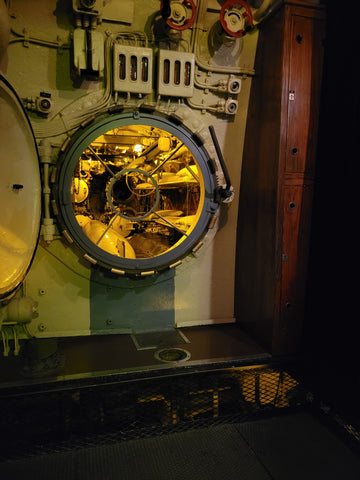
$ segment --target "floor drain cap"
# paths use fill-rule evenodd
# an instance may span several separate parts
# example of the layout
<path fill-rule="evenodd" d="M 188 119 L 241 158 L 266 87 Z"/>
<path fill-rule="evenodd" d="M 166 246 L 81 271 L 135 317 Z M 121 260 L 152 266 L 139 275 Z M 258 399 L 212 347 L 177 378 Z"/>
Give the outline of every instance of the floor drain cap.
<path fill-rule="evenodd" d="M 179 348 L 166 348 L 156 351 L 155 353 L 155 358 L 160 361 L 165 362 L 175 362 L 184 361 L 188 360 L 191 356 L 191 354 L 187 351 L 183 349 Z"/>

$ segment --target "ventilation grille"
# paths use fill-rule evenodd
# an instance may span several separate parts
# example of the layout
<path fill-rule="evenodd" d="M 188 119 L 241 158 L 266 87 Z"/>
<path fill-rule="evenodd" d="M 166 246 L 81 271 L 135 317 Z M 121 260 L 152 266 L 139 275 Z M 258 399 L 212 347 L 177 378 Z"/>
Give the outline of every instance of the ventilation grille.
<path fill-rule="evenodd" d="M 126 92 L 144 94 L 150 94 L 152 91 L 152 72 L 153 56 L 152 49 L 148 48 L 130 46 L 118 45 L 118 44 L 114 46 L 114 74 L 113 78 L 114 90 L 120 92 Z"/>
<path fill-rule="evenodd" d="M 159 57 L 158 94 L 162 95 L 180 97 L 190 97 L 193 95 L 194 81 L 194 72 L 195 58 L 194 54 L 165 50 L 160 50 Z"/>

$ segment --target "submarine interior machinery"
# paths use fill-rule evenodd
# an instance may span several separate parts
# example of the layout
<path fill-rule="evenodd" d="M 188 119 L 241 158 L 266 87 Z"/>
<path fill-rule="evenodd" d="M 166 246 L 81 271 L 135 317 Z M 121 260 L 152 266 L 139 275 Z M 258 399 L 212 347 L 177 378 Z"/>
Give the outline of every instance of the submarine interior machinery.
<path fill-rule="evenodd" d="M 242 173 L 242 160 L 251 86 L 256 76 L 255 62 L 260 28 L 283 2 L 268 0 L 167 0 L 99 0 L 37 1 L 7 0 L 1 4 L 0 154 L 1 176 L 0 250 L 1 258 L 0 287 L 0 327 L 3 356 L 16 357 L 28 340 L 97 337 L 169 331 L 221 325 L 241 325 L 243 319 L 235 313 L 240 265 L 235 261 L 241 230 L 238 226 Z M 250 140 L 255 146 L 262 140 L 255 135 Z"/>

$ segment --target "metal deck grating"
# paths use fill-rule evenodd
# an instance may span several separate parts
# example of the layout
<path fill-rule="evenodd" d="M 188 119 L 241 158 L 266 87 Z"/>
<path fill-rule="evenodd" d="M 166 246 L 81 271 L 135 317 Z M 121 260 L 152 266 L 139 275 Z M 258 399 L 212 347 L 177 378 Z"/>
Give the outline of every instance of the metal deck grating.
<path fill-rule="evenodd" d="M 290 480 L 338 480 L 342 478 L 349 480 L 358 480 L 360 476 L 360 458 L 345 445 L 312 415 L 302 412 L 292 413 L 283 410 L 284 414 L 240 423 L 226 423 L 149 437 L 88 446 L 84 445 L 80 450 L 71 448 L 1 463 L 1 473 L 12 478 L 19 478 L 25 475 L 30 480 L 64 480 L 89 480 L 139 480 L 191 480 Z"/>
<path fill-rule="evenodd" d="M 74 383 L 61 390 L 4 392 L 0 398 L 1 417 L 0 428 L 5 444 L 0 451 L 0 460 L 21 455 L 35 455 L 94 446 L 140 438 L 147 438 L 217 425 L 247 421 L 271 414 L 280 409 L 290 409 L 303 403 L 304 395 L 297 381 L 284 371 L 267 367 L 239 368 L 164 377 L 86 386 Z"/>

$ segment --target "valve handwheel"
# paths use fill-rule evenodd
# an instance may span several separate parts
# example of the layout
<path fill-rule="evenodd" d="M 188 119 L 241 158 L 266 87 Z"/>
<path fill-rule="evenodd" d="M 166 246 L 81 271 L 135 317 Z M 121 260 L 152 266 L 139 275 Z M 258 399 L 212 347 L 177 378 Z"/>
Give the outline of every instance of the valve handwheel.
<path fill-rule="evenodd" d="M 253 26 L 253 18 L 252 13 L 250 8 L 246 2 L 242 0 L 227 0 L 223 5 L 220 12 L 220 21 L 222 26 L 226 32 L 231 36 L 236 37 L 240 37 L 244 36 L 249 28 Z"/>
<path fill-rule="evenodd" d="M 166 21 L 167 25 L 176 30 L 184 30 L 191 27 L 195 21 L 196 15 L 196 7 L 193 0 L 171 0 L 170 3 L 170 14 Z M 161 2 L 161 10 L 163 7 L 163 2 Z"/>

